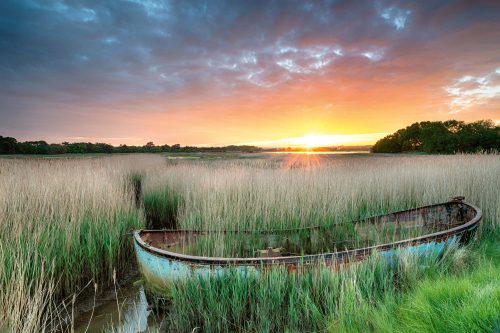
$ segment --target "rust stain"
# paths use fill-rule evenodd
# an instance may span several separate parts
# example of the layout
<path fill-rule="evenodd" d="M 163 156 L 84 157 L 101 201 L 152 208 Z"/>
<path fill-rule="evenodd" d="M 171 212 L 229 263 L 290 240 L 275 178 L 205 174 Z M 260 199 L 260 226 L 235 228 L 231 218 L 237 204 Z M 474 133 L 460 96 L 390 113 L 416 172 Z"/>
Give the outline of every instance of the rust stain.
<path fill-rule="evenodd" d="M 462 241 L 468 241 L 473 235 L 481 218 L 481 211 L 476 207 L 464 202 L 464 197 L 454 197 L 448 202 L 370 218 L 360 221 L 352 222 L 358 225 L 367 225 L 372 224 L 376 226 L 383 224 L 392 224 L 398 227 L 421 226 L 432 221 L 445 230 L 398 242 L 378 245 L 362 248 L 347 249 L 339 252 L 300 256 L 284 256 L 281 252 L 283 248 L 269 248 L 258 251 L 259 257 L 255 258 L 218 258 L 190 256 L 168 251 L 173 246 L 195 242 L 198 235 L 205 235 L 208 231 L 180 230 L 140 231 L 134 233 L 135 242 L 147 251 L 168 260 L 181 262 L 188 266 L 192 275 L 201 268 L 217 270 L 232 266 L 241 267 L 252 267 L 265 272 L 274 267 L 285 266 L 289 273 L 295 274 L 314 265 L 325 265 L 335 271 L 353 263 L 364 260 L 374 252 L 392 251 L 400 248 L 433 243 L 445 242 L 451 237 L 458 237 Z M 140 267 L 142 272 L 146 274 L 151 283 L 158 283 L 146 267 Z"/>

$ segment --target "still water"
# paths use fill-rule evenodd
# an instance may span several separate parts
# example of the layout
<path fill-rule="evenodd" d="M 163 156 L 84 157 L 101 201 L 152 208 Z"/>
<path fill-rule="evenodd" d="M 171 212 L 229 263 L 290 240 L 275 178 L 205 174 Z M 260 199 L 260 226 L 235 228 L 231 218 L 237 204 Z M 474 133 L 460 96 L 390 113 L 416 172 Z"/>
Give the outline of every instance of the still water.
<path fill-rule="evenodd" d="M 130 283 L 118 288 L 115 294 L 113 289 L 107 296 L 97 296 L 97 306 L 92 310 L 83 313 L 75 319 L 75 333 L 94 332 L 116 332 L 125 333 L 165 331 L 166 320 L 165 315 L 161 316 L 154 313 L 149 307 L 142 285 L 135 283 Z"/>

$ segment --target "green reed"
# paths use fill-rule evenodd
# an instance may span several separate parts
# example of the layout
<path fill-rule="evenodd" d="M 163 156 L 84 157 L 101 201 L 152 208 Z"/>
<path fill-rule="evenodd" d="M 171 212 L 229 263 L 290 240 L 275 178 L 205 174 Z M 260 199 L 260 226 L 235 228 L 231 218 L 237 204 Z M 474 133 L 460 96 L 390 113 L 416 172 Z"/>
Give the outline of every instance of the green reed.
<path fill-rule="evenodd" d="M 55 160 L 0 160 L 0 213 L 2 217 L 0 227 L 0 321 L 13 331 L 41 331 L 52 328 L 68 315 L 68 310 L 60 307 L 60 301 L 91 282 L 102 286 L 112 281 L 112 274 L 115 269 L 120 270 L 130 265 L 131 241 L 127 235 L 131 230 L 145 226 L 143 214 L 134 204 L 135 188 L 133 175 L 139 170 L 161 161 L 151 157 L 114 157 L 110 158 Z M 40 303 L 24 302 L 31 299 L 41 299 Z"/>
<path fill-rule="evenodd" d="M 410 290 L 419 279 L 444 273 L 459 262 L 466 262 L 470 258 L 455 256 L 456 248 L 450 248 L 442 257 L 436 253 L 423 256 L 407 253 L 403 253 L 391 263 L 374 256 L 360 264 L 347 266 L 337 270 L 319 265 L 315 267 L 300 268 L 294 273 L 290 273 L 285 267 L 253 273 L 233 270 L 221 275 L 213 275 L 209 277 L 199 277 L 176 283 L 170 291 L 172 305 L 169 309 L 169 314 L 171 329 L 179 331 L 190 331 L 197 327 L 206 332 L 289 332 L 322 331 L 341 321 L 344 325 L 354 313 L 360 311 L 390 294 L 395 294 Z"/>

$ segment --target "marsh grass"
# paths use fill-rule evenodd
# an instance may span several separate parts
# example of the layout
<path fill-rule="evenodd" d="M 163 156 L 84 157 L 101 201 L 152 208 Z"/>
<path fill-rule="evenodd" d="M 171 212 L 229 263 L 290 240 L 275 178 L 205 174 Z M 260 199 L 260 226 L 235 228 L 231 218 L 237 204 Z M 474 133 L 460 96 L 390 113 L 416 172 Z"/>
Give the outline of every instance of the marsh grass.
<path fill-rule="evenodd" d="M 143 197 L 143 202 L 145 214 L 147 222 L 147 227 L 150 229 L 177 229 L 177 216 L 181 200 L 180 196 L 174 191 L 167 186 L 160 191 L 153 193 L 145 193 Z"/>
<path fill-rule="evenodd" d="M 351 229 L 347 223 L 368 217 L 443 201 L 454 195 L 465 195 L 467 200 L 483 208 L 483 234 L 497 230 L 500 219 L 500 164 L 498 155 L 410 156 L 283 156 L 238 160 L 166 160 L 159 156 L 139 155 L 73 159 L 0 159 L 0 324 L 0 328 L 16 332 L 37 332 L 68 329 L 58 324 L 72 317 L 73 295 L 92 281 L 101 286 L 111 283 L 114 269 L 120 270 L 130 264 L 131 242 L 124 235 L 132 228 L 179 228 L 217 231 L 228 230 L 256 230 L 285 229 L 318 226 L 347 225 L 347 229 L 337 235 L 339 241 L 345 240 Z M 377 259 L 337 271 L 322 269 L 295 275 L 278 270 L 259 276 L 228 275 L 222 278 L 195 279 L 173 286 L 172 299 L 177 306 L 170 317 L 172 327 L 181 330 L 202 327 L 204 331 L 310 331 L 330 329 L 335 331 L 363 326 L 359 323 L 370 316 L 370 328 L 376 327 L 376 319 L 404 332 L 406 316 L 411 326 L 411 315 L 399 314 L 393 307 L 412 303 L 401 296 L 418 290 L 421 282 L 434 277 L 453 277 L 455 265 L 461 273 L 469 270 L 468 255 L 456 256 L 453 266 L 438 258 L 422 263 L 410 258 L 398 261 L 396 267 L 385 267 Z M 201 253 L 224 255 L 238 250 L 239 240 L 219 237 L 199 245 Z M 473 295 L 465 287 L 464 299 Z M 471 276 L 470 285 L 479 280 Z"/>
<path fill-rule="evenodd" d="M 433 253 L 423 256 L 404 251 L 390 263 L 375 255 L 362 263 L 349 265 L 336 270 L 322 265 L 300 269 L 292 274 L 284 267 L 261 272 L 257 274 L 232 271 L 223 275 L 214 275 L 207 278 L 200 277 L 175 284 L 171 291 L 172 304 L 169 313 L 171 328 L 176 331 L 189 331 L 198 326 L 205 332 L 301 332 L 322 331 L 335 327 L 342 330 L 352 327 L 360 327 L 358 321 L 366 320 L 372 305 L 389 295 L 396 295 L 409 290 L 422 278 L 440 275 L 449 270 L 460 261 L 465 265 L 469 258 L 454 255 L 458 249 L 452 247 L 443 256 Z"/>
<path fill-rule="evenodd" d="M 169 168 L 152 171 L 144 178 L 144 191 L 152 196 L 166 188 L 180 196 L 182 204 L 177 206 L 177 222 L 180 228 L 214 231 L 212 239 L 201 238 L 197 248 L 188 250 L 199 254 L 223 256 L 240 252 L 245 241 L 237 237 L 227 237 L 223 230 L 261 230 L 340 225 L 378 215 L 444 201 L 455 195 L 465 195 L 467 201 L 478 205 L 483 211 L 482 232 L 490 237 L 498 228 L 500 213 L 500 199 L 498 195 L 500 167 L 499 155 L 459 155 L 455 156 L 398 156 L 325 158 L 316 156 L 288 157 L 246 161 L 190 162 L 173 162 Z M 255 276 L 235 273 L 207 278 L 195 278 L 175 284 L 171 291 L 172 309 L 169 317 L 173 330 L 190 331 L 197 327 L 206 332 L 309 332 L 313 331 L 354 332 L 404 331 L 413 324 L 409 313 L 407 322 L 399 321 L 399 310 L 395 310 L 403 301 L 403 295 L 418 291 L 422 282 L 450 278 L 452 282 L 462 281 L 460 275 L 472 269 L 489 265 L 489 260 L 476 262 L 473 257 L 485 254 L 486 250 L 473 247 L 466 249 L 452 249 L 444 256 L 417 258 L 407 255 L 400 257 L 395 265 L 385 265 L 377 258 L 336 271 L 320 268 L 298 274 L 290 274 L 285 270 L 274 270 Z M 492 316 L 500 316 L 500 311 L 493 310 L 477 316 L 478 326 L 468 326 L 470 322 L 457 321 L 459 327 L 490 328 Z M 426 309 L 435 309 L 434 320 L 446 320 L 430 299 Z M 344 240 L 353 234 L 348 228 L 335 236 Z M 456 311 L 454 318 L 458 319 L 462 306 L 450 306 L 449 311 Z M 421 327 L 423 332 L 439 332 L 431 326 Z M 259 246 L 269 245 L 260 239 L 250 243 Z M 373 243 L 382 239 L 367 231 Z M 470 290 L 461 294 L 461 303 L 470 295 Z M 416 313 L 414 320 L 428 312 Z"/>
<path fill-rule="evenodd" d="M 172 303 L 169 315 L 171 329 L 175 331 L 189 331 L 196 327 L 205 332 L 424 332 L 491 332 L 500 319 L 500 287 L 498 276 L 500 265 L 500 249 L 498 245 L 498 233 L 489 232 L 483 240 L 461 247 L 455 245 L 448 248 L 442 255 L 436 252 L 423 256 L 404 250 L 390 262 L 386 261 L 375 255 L 364 262 L 334 270 L 323 266 L 296 271 L 293 275 L 284 268 L 265 271 L 259 274 L 248 274 L 232 271 L 224 275 L 213 275 L 208 278 L 196 278 L 175 284 L 171 291 Z"/>
<path fill-rule="evenodd" d="M 500 155 L 410 156 L 360 156 L 352 157 L 340 156 L 330 157 L 310 155 L 292 156 L 274 156 L 259 160 L 183 161 L 170 161 L 169 167 L 152 170 L 144 177 L 143 186 L 146 211 L 150 210 L 152 215 L 174 218 L 177 228 L 212 231 L 211 235 L 202 238 L 195 248 L 186 248 L 185 251 L 202 255 L 231 256 L 243 255 L 245 251 L 240 240 L 246 234 L 230 233 L 225 235 L 224 231 L 241 231 L 250 232 L 313 227 L 336 230 L 328 237 L 341 248 L 394 240 L 404 238 L 403 232 L 411 236 L 412 230 L 392 232 L 381 228 L 372 232 L 355 230 L 352 222 L 396 211 L 411 209 L 429 204 L 448 201 L 451 196 L 464 195 L 467 201 L 474 203 L 483 209 L 484 217 L 483 222 L 489 229 L 496 228 L 500 217 L 500 197 L 497 192 L 500 187 Z M 257 246 L 246 250 L 248 255 L 266 245 L 259 235 L 252 235 L 252 239 Z M 280 243 L 266 246 L 281 247 Z M 300 253 L 300 249 L 295 249 L 291 252 Z M 417 233 L 426 230 L 413 230 Z"/>
<path fill-rule="evenodd" d="M 433 203 L 445 201 L 452 195 L 465 195 L 467 200 L 483 208 L 488 223 L 498 221 L 500 200 L 496 192 L 500 184 L 500 164 L 498 155 L 412 156 L 327 157 L 304 155 L 297 163 L 297 157 L 274 157 L 256 160 L 202 161 L 171 161 L 170 167 L 154 169 L 144 177 L 143 187 L 145 195 L 161 195 L 168 197 L 172 193 L 181 198 L 177 216 L 179 228 L 211 230 L 258 230 L 281 229 L 318 225 L 328 225 L 358 220 L 373 216 Z M 173 200 L 167 199 L 165 204 L 169 206 Z"/>
<path fill-rule="evenodd" d="M 294 256 L 324 253 L 330 253 L 378 245 L 416 237 L 449 228 L 447 223 L 439 223 L 409 227 L 404 228 L 404 222 L 396 223 L 381 223 L 373 224 L 365 222 L 355 223 L 338 224 L 331 226 L 324 226 L 307 229 L 277 230 L 269 232 L 211 232 L 187 237 L 174 244 L 159 244 L 154 246 L 173 252 L 196 256 L 221 256 L 239 258 L 247 258 L 267 256 L 273 253 L 279 256 Z"/>
<path fill-rule="evenodd" d="M 134 185 L 132 175 L 162 161 L 159 157 L 120 156 L 122 157 L 57 160 L 32 160 L 0 159 L 0 321 L 11 330 L 17 332 L 34 332 L 54 328 L 60 318 L 71 315 L 70 311 L 58 309 L 59 303 L 63 298 L 76 292 L 90 281 L 103 285 L 110 281 L 114 267 L 122 268 L 129 264 L 130 241 L 123 237 L 130 229 L 142 227 L 144 223 L 143 213 L 134 206 Z"/>
<path fill-rule="evenodd" d="M 498 244 L 499 232 L 491 232 L 479 242 L 468 248 L 457 249 L 452 255 L 446 257 L 447 262 L 443 265 L 443 269 L 415 281 L 405 293 L 389 292 L 385 293 L 374 302 L 360 302 L 362 311 L 354 311 L 348 316 L 340 316 L 337 321 L 332 321 L 329 327 L 329 332 L 453 332 L 494 332 L 500 319 L 500 282 L 498 278 L 500 271 L 500 248 Z"/>

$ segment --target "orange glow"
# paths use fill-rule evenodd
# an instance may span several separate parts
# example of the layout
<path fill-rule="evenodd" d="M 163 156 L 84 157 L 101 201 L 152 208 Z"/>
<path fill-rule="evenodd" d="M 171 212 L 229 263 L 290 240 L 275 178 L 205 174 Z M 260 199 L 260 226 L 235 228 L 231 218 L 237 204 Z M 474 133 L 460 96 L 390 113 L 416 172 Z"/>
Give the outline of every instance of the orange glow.
<path fill-rule="evenodd" d="M 500 23 L 486 17 L 498 8 L 458 2 L 440 5 L 439 10 L 417 3 L 358 5 L 355 1 L 336 4 L 318 2 L 290 4 L 277 6 L 244 4 L 235 0 L 227 3 L 158 6 L 155 1 L 136 1 L 117 11 L 122 18 L 102 21 L 115 7 L 98 6 L 91 10 L 71 2 L 61 6 L 22 6 L 6 13 L 29 8 L 30 15 L 21 15 L 5 26 L 7 48 L 0 78 L 0 135 L 14 137 L 19 141 L 45 140 L 49 143 L 74 142 L 103 142 L 115 145 L 143 145 L 147 143 L 204 147 L 248 144 L 269 148 L 276 147 L 307 151 L 319 147 L 371 145 L 384 136 L 415 122 L 457 120 L 470 122 L 482 119 L 500 120 L 500 46 L 499 39 Z M 131 19 L 132 25 L 122 27 L 123 17 Z"/>
<path fill-rule="evenodd" d="M 344 146 L 360 146 L 369 145 L 388 134 L 389 133 L 374 133 L 370 134 L 310 134 L 299 137 L 294 137 L 270 141 L 249 142 L 248 144 L 266 147 L 290 147 L 308 149 L 321 147 Z"/>
<path fill-rule="evenodd" d="M 307 135 L 301 138 L 298 138 L 297 143 L 302 146 L 306 148 L 322 147 L 325 146 L 331 145 L 338 144 L 335 139 L 330 139 L 329 136 L 323 135 Z"/>
<path fill-rule="evenodd" d="M 440 41 L 440 45 L 431 45 L 408 57 L 398 57 L 392 64 L 397 67 L 403 79 L 380 80 L 375 84 L 363 77 L 352 76 L 352 66 L 359 66 L 360 62 L 351 58 L 337 63 L 331 73 L 302 80 L 290 80 L 268 88 L 243 86 L 226 95 L 215 94 L 206 87 L 186 89 L 173 95 L 130 95 L 127 100 L 101 105 L 71 105 L 72 114 L 62 113 L 52 118 L 48 117 L 43 120 L 55 125 L 64 120 L 64 126 L 54 127 L 50 135 L 43 131 L 31 131 L 29 136 L 7 131 L 1 134 L 16 137 L 20 140 L 33 140 L 44 138 L 50 142 L 76 141 L 105 142 L 113 144 L 143 145 L 152 140 L 157 145 L 178 143 L 184 146 L 219 146 L 235 144 L 247 144 L 265 147 L 295 147 L 371 145 L 384 136 L 417 121 L 455 120 L 474 121 L 480 119 L 498 119 L 499 102 L 497 98 L 475 107 L 474 112 L 466 111 L 451 115 L 448 105 L 450 97 L 443 88 L 464 75 L 447 68 L 424 75 L 413 71 L 423 59 L 433 59 L 440 50 L 459 52 L 456 48 L 463 44 L 464 35 L 460 34 L 451 41 Z M 479 54 L 481 59 L 471 58 L 467 61 L 485 61 L 498 53 L 498 46 L 492 47 L 490 51 Z M 372 69 L 371 76 L 386 76 L 386 67 Z M 477 76 L 492 70 L 488 68 L 469 72 Z M 485 31 L 471 31 L 472 36 L 484 36 Z M 498 30 L 486 29 L 491 32 Z"/>

